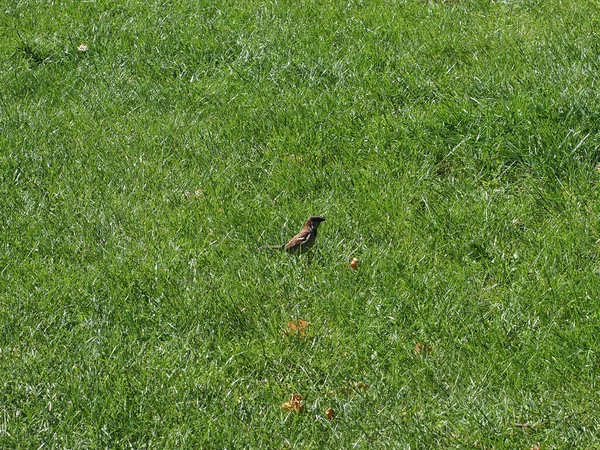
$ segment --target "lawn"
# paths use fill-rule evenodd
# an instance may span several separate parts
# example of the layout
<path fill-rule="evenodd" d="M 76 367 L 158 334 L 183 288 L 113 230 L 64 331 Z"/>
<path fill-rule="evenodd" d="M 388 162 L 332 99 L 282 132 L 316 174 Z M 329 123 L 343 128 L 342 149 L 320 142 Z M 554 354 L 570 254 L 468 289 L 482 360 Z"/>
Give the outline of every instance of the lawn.
<path fill-rule="evenodd" d="M 582 0 L 314 1 L 236 2 L 180 0 L 14 1 L 1 5 L 0 32 L 0 448 L 296 449 L 357 448 L 558 449 L 600 448 L 600 242 L 600 5 Z M 259 248 L 264 244 L 281 244 L 298 232 L 309 215 L 324 215 L 316 246 L 303 257 Z M 303 400 L 287 404 L 295 393 Z"/>

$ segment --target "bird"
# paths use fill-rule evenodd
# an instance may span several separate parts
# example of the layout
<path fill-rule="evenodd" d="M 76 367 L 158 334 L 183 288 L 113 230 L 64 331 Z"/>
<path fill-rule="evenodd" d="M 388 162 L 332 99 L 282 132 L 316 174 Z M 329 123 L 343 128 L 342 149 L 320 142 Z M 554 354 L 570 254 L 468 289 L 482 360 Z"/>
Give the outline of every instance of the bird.
<path fill-rule="evenodd" d="M 317 235 L 317 230 L 320 224 L 326 220 L 326 219 L 320 216 L 310 216 L 301 231 L 289 240 L 286 244 L 280 245 L 268 245 L 260 247 L 262 248 L 267 248 L 281 250 L 291 254 L 302 254 L 309 250 L 314 245 Z"/>

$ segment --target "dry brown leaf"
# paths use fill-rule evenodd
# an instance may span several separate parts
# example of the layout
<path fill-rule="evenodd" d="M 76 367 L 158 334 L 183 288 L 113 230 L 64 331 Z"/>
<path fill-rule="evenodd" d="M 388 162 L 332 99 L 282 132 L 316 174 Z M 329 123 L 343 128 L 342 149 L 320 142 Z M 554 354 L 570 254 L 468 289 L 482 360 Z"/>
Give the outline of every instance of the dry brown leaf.
<path fill-rule="evenodd" d="M 353 258 L 350 264 L 350 266 L 352 269 L 356 269 L 358 267 L 359 261 L 357 258 Z"/>
<path fill-rule="evenodd" d="M 281 409 L 285 412 L 295 412 L 299 413 L 303 411 L 304 408 L 303 403 L 303 397 L 299 394 L 293 393 L 289 401 L 282 404 Z"/>
<path fill-rule="evenodd" d="M 432 349 L 428 346 L 419 342 L 415 345 L 414 351 L 414 355 L 418 356 L 422 354 L 430 354 L 432 353 Z"/>
<path fill-rule="evenodd" d="M 310 322 L 303 320 L 294 320 L 287 323 L 286 328 L 286 334 L 296 334 L 303 338 L 307 336 L 308 329 Z"/>
<path fill-rule="evenodd" d="M 325 412 L 324 414 L 325 418 L 329 420 L 333 419 L 336 415 L 335 411 L 332 408 L 328 408 Z"/>

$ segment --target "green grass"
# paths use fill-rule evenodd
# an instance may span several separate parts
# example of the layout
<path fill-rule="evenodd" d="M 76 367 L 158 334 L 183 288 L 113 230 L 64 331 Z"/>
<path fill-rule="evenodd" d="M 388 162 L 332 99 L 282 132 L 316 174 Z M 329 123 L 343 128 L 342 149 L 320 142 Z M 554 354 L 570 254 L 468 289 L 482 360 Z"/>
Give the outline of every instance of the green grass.
<path fill-rule="evenodd" d="M 531 449 L 596 448 L 600 446 L 599 391 L 600 273 L 599 134 L 600 9 L 593 1 L 483 1 L 263 2 L 127 1 L 86 2 L 14 1 L 2 6 L 0 30 L 0 448 L 420 448 Z M 311 213 L 326 216 L 312 259 L 256 250 L 260 245 L 285 242 Z M 284 413 L 279 407 L 295 392 L 304 396 L 305 414 Z M 310 320 L 308 337 L 283 336 L 288 320 Z M 431 353 L 414 354 L 417 342 L 431 347 Z M 353 256 L 361 260 L 357 271 L 346 269 Z M 322 415 L 331 406 L 338 415 L 330 422 Z"/>

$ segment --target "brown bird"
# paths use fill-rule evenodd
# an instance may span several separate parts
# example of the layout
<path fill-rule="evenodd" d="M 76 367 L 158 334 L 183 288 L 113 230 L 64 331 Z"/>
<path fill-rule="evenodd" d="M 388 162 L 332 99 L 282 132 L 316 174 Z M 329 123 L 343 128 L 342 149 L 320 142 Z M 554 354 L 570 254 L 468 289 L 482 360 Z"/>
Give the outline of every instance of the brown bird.
<path fill-rule="evenodd" d="M 317 230 L 321 222 L 325 221 L 325 218 L 318 216 L 310 216 L 307 220 L 304 226 L 300 232 L 283 245 L 271 245 L 260 247 L 263 248 L 268 248 L 287 251 L 286 252 L 294 254 L 303 254 L 314 245 L 317 235 Z"/>

